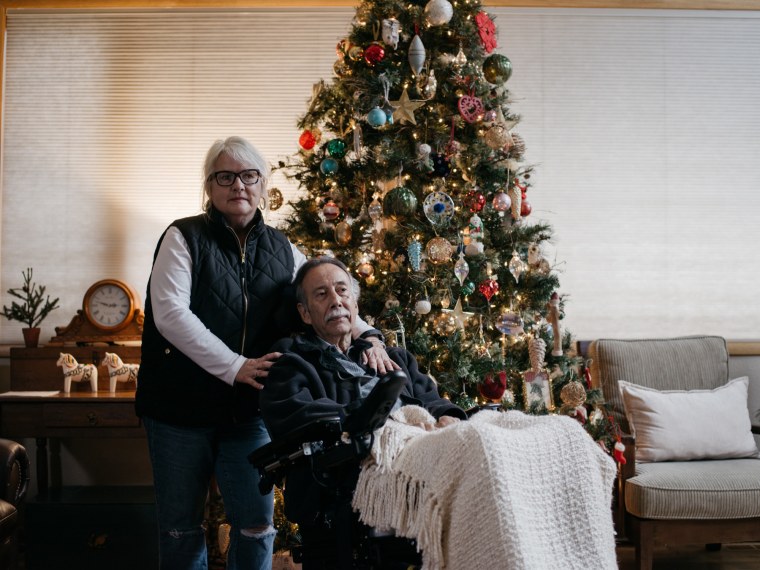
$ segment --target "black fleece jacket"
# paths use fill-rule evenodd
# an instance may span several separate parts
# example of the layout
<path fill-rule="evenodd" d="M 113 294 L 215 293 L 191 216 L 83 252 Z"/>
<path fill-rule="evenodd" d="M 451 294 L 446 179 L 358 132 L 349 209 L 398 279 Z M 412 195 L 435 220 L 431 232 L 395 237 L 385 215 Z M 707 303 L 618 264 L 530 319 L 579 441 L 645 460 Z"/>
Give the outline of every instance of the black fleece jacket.
<path fill-rule="evenodd" d="M 343 415 L 346 405 L 356 400 L 358 378 L 341 379 L 336 372 L 322 363 L 326 351 L 316 346 L 313 339 L 305 335 L 280 340 L 271 350 L 283 353 L 270 370 L 260 397 L 262 416 L 273 440 L 316 419 Z M 440 395 L 433 380 L 420 372 L 415 357 L 406 350 L 394 347 L 388 349 L 389 356 L 405 372 L 408 379 L 399 397 L 404 405 L 415 404 L 425 408 L 436 418 L 446 415 L 466 419 L 466 412 Z M 295 468 L 288 474 L 285 492 L 285 513 L 288 519 L 299 524 L 308 524 L 328 508 L 329 492 L 315 480 L 307 468 Z M 348 353 L 357 364 L 359 356 L 369 345 L 368 341 L 355 339 Z M 371 373 L 375 372 L 363 367 Z"/>

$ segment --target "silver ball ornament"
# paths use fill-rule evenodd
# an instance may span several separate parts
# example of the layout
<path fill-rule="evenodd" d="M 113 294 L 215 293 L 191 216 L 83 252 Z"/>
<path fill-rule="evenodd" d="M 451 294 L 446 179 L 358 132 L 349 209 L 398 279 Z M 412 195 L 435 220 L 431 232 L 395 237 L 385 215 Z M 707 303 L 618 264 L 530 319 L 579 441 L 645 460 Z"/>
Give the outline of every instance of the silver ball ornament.
<path fill-rule="evenodd" d="M 425 21 L 432 26 L 438 26 L 446 24 L 451 20 L 454 10 L 452 4 L 447 0 L 430 0 L 425 7 L 424 12 Z"/>

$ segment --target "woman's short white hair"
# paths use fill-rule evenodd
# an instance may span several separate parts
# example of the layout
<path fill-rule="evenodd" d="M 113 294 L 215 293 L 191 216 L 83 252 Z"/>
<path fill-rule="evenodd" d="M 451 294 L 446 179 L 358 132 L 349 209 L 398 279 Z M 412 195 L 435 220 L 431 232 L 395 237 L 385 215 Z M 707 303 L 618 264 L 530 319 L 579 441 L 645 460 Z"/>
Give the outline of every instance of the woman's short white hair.
<path fill-rule="evenodd" d="M 211 207 L 210 193 L 211 185 L 211 175 L 214 171 L 216 163 L 220 156 L 226 155 L 240 162 L 248 164 L 260 172 L 262 189 L 266 189 L 270 176 L 270 170 L 269 165 L 261 152 L 247 140 L 238 136 L 231 136 L 225 139 L 218 139 L 211 146 L 207 152 L 203 169 L 203 188 L 204 192 L 203 209 L 207 213 Z"/>

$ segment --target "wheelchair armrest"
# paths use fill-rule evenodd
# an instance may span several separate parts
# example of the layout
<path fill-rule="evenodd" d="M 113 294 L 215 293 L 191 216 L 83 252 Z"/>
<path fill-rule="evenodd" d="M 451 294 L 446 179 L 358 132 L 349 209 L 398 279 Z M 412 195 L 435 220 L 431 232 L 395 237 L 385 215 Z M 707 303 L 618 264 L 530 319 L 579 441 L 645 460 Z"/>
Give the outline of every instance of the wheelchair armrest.
<path fill-rule="evenodd" d="M 340 438 L 341 430 L 341 419 L 337 416 L 316 419 L 281 436 L 251 453 L 248 457 L 249 462 L 255 467 L 261 469 L 272 463 L 290 455 L 296 450 L 301 449 L 304 444 L 320 441 L 334 441 Z"/>
<path fill-rule="evenodd" d="M 268 493 L 274 485 L 279 485 L 284 479 L 288 470 L 306 456 L 313 456 L 314 465 L 321 469 L 329 469 L 367 456 L 371 445 L 371 433 L 385 423 L 407 380 L 406 374 L 399 369 L 380 378 L 367 397 L 342 422 L 338 416 L 317 419 L 278 438 L 249 454 L 248 460 L 258 471 L 260 475 L 259 487 L 263 495 Z"/>
<path fill-rule="evenodd" d="M 262 494 L 267 494 L 272 490 L 273 486 L 281 484 L 289 468 L 302 458 L 311 454 L 316 449 L 322 449 L 324 443 L 328 445 L 340 440 L 342 430 L 341 422 L 338 416 L 320 418 L 293 430 L 249 454 L 248 460 L 258 471 L 260 476 L 259 487 Z"/>

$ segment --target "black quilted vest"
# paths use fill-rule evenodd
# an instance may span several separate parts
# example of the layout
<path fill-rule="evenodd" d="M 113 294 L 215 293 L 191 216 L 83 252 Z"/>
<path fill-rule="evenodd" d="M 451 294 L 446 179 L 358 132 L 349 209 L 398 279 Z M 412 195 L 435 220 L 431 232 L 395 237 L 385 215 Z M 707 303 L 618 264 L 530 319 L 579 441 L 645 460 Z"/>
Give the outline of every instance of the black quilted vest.
<path fill-rule="evenodd" d="M 282 233 L 266 225 L 258 212 L 246 241 L 244 256 L 234 233 L 217 211 L 213 210 L 210 215 L 204 214 L 175 221 L 172 225 L 180 230 L 187 242 L 192 260 L 192 285 L 190 308 L 209 329 L 234 351 L 249 357 L 259 357 L 267 353 L 274 342 L 286 333 L 274 325 L 284 289 L 292 280 L 294 261 L 289 241 Z M 148 285 L 142 341 L 142 352 L 136 399 L 136 411 L 138 415 L 181 426 L 222 426 L 234 421 L 244 421 L 258 415 L 258 391 L 249 386 L 235 383 L 234 387 L 208 373 L 172 345 L 159 333 L 154 322 Z"/>

